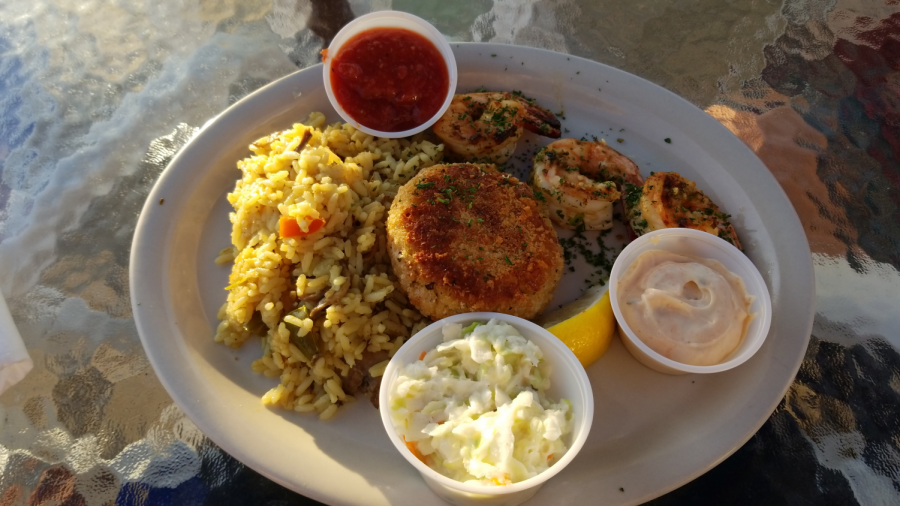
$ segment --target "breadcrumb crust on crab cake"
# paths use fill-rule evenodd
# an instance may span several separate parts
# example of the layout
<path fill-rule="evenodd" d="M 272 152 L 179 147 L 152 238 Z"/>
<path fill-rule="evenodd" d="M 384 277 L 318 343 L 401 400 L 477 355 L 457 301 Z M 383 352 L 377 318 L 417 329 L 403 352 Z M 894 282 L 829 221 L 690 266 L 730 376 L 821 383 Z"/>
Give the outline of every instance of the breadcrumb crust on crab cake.
<path fill-rule="evenodd" d="M 459 313 L 487 311 L 505 313 L 531 319 L 540 314 L 551 300 L 564 268 L 563 253 L 555 231 L 547 215 L 546 206 L 527 184 L 497 170 L 494 166 L 461 163 L 428 167 L 401 187 L 389 211 L 387 222 L 387 242 L 394 271 L 412 303 L 423 313 L 436 320 Z"/>

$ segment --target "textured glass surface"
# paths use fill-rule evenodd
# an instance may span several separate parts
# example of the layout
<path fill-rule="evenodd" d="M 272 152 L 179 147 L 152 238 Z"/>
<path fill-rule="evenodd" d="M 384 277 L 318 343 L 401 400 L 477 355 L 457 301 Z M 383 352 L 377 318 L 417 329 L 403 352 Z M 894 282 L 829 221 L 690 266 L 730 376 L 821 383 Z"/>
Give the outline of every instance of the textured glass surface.
<path fill-rule="evenodd" d="M 135 329 L 129 297 L 128 260 L 136 221 L 145 197 L 172 156 L 206 121 L 258 87 L 318 61 L 318 52 L 348 18 L 389 7 L 429 19 L 451 40 L 500 42 L 552 49 L 605 63 L 656 82 L 707 111 L 743 139 L 772 171 L 797 210 L 811 246 L 816 274 L 816 317 L 807 356 L 787 396 L 757 434 L 715 469 L 653 502 L 657 504 L 900 504 L 900 127 L 900 4 L 895 0 L 690 0 L 686 1 L 494 0 L 383 0 L 111 1 L 9 0 L 0 3 L 0 286 L 35 364 L 34 371 L 0 398 L 0 504 L 299 504 L 312 502 L 263 478 L 212 444 L 174 405 L 151 369 Z"/>

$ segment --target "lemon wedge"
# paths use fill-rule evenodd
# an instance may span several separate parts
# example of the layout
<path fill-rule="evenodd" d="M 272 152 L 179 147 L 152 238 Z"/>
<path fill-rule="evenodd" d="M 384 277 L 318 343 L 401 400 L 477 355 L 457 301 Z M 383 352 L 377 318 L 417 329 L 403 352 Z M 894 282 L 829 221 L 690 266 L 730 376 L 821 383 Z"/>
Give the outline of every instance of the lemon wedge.
<path fill-rule="evenodd" d="M 561 340 L 576 356 L 585 368 L 600 358 L 608 349 L 615 332 L 616 321 L 611 307 L 608 286 L 592 286 L 581 297 L 557 310 L 540 317 L 537 322 Z"/>

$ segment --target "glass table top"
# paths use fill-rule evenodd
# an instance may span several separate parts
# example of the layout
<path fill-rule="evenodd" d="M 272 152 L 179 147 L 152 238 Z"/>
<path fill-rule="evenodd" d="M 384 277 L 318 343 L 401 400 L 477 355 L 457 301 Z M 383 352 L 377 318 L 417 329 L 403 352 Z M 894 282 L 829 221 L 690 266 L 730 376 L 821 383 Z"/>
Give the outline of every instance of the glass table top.
<path fill-rule="evenodd" d="M 166 393 L 144 353 L 133 318 L 128 272 L 132 238 L 145 199 L 164 168 L 205 123 L 255 89 L 320 61 L 320 51 L 347 20 L 374 10 L 393 9 L 413 13 L 431 22 L 452 42 L 491 42 L 540 48 L 594 60 L 642 77 L 681 96 L 726 126 L 756 153 L 782 186 L 805 228 L 816 276 L 816 312 L 806 356 L 786 396 L 757 433 L 712 470 L 651 502 L 655 504 L 890 504 L 900 502 L 900 128 L 900 6 L 896 1 L 826 0 L 755 0 L 678 2 L 555 0 L 419 0 L 297 0 L 141 3 L 124 0 L 79 2 L 10 0 L 0 5 L 0 287 L 35 365 L 29 376 L 0 396 L 0 504 L 312 504 L 316 502 L 271 481 L 223 451 L 196 428 Z"/>

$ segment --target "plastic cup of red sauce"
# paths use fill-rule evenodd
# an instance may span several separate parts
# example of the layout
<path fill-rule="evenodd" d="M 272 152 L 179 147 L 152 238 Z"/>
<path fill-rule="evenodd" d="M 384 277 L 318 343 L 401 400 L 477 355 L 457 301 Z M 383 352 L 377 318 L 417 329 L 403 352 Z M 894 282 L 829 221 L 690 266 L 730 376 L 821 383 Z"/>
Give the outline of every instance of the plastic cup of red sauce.
<path fill-rule="evenodd" d="M 449 44 L 440 32 L 425 20 L 410 14 L 394 11 L 377 11 L 355 19 L 341 29 L 323 54 L 325 91 L 333 107 L 344 120 L 365 133 L 384 138 L 398 138 L 410 136 L 428 128 L 442 116 L 451 103 L 457 85 L 457 71 L 455 59 Z"/>

